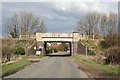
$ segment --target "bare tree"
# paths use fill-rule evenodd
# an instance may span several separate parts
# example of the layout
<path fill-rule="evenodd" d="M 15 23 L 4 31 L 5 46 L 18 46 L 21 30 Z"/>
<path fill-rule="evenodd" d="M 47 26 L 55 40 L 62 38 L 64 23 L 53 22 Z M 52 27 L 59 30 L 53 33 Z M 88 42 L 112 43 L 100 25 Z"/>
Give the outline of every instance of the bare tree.
<path fill-rule="evenodd" d="M 98 12 L 92 12 L 94 13 L 90 13 L 88 16 L 88 22 L 89 20 L 88 24 L 90 25 L 89 29 L 90 27 L 91 33 L 93 34 L 93 38 L 94 40 L 94 35 L 98 33 L 99 32 L 97 32 L 100 18 L 100 14 L 96 13 Z"/>
<path fill-rule="evenodd" d="M 117 29 L 117 24 L 118 18 L 116 17 L 118 17 L 116 13 L 110 12 L 108 19 L 108 30 L 107 28 L 109 34 L 110 33 L 116 33 L 117 32 L 116 27 Z"/>
<path fill-rule="evenodd" d="M 8 26 L 9 32 L 11 36 L 11 37 L 15 38 L 20 36 L 18 35 L 26 35 L 30 36 L 30 35 L 35 33 L 38 32 L 44 32 L 45 31 L 45 27 L 44 23 L 41 19 L 36 16 L 34 16 L 31 12 L 27 12 L 23 11 L 24 12 L 17 13 L 9 19 L 8 24 L 7 22 Z"/>
<path fill-rule="evenodd" d="M 10 18 L 7 24 L 8 29 L 9 31 L 9 35 L 10 33 L 11 37 L 15 38 L 16 36 L 17 38 L 19 34 L 18 29 L 18 21 L 19 23 L 18 18 L 16 13 L 12 18 Z"/>
<path fill-rule="evenodd" d="M 97 29 L 100 17 L 100 15 L 98 13 L 94 12 L 90 13 L 89 13 L 84 16 L 78 23 L 77 30 L 80 31 L 80 30 L 84 33 L 87 35 L 91 35 L 95 34 L 95 30 Z M 83 31 L 84 31 L 85 32 L 83 32 Z M 93 38 L 94 38 L 94 37 L 93 36 Z"/>
<path fill-rule="evenodd" d="M 84 30 L 85 27 L 83 23 L 85 22 L 81 20 L 79 21 L 78 21 L 77 25 L 76 30 L 82 34 L 82 35 L 85 34 L 85 28 Z"/>
<path fill-rule="evenodd" d="M 101 16 L 101 26 L 100 26 L 103 37 L 104 39 L 106 32 L 107 28 L 107 24 L 108 20 L 107 16 L 105 14 Z"/>

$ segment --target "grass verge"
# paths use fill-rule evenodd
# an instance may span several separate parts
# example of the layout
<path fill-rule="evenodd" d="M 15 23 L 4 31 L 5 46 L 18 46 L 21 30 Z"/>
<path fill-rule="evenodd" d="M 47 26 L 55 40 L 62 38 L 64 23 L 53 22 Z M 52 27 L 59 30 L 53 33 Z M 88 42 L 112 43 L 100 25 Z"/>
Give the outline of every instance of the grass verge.
<path fill-rule="evenodd" d="M 5 64 L 1 65 L 2 69 L 2 75 L 1 76 L 3 77 L 18 71 L 20 69 L 21 69 L 27 65 L 29 65 L 31 62 L 30 61 L 26 59 L 22 59 L 22 60 L 17 61 L 14 63 L 9 64 Z"/>
<path fill-rule="evenodd" d="M 0 70 L 1 68 L 0 73 L 3 73 L 1 74 L 0 75 L 2 77 L 7 76 L 16 72 L 20 70 L 21 69 L 22 69 L 26 66 L 31 64 L 32 62 L 28 59 L 32 59 L 30 58 L 35 59 L 39 59 L 44 57 L 42 56 L 23 56 L 23 58 L 22 59 L 17 61 L 13 63 L 0 65 Z"/>
<path fill-rule="evenodd" d="M 114 66 L 102 64 L 99 64 L 90 60 L 86 59 L 87 58 L 83 55 L 75 55 L 70 57 L 76 61 L 80 62 L 86 65 L 89 65 L 91 67 L 102 70 L 108 73 L 116 74 L 120 74 L 119 69 L 120 71 L 120 67 L 118 66 Z"/>

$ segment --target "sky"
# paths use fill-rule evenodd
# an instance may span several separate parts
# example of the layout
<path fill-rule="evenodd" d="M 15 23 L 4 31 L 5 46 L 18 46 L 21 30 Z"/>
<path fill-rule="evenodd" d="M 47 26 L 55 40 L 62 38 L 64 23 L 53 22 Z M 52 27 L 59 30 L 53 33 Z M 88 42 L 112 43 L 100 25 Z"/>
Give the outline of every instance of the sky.
<path fill-rule="evenodd" d="M 8 0 L 5 0 L 0 3 L 0 18 L 1 16 L 0 21 L 0 29 L 1 27 L 0 34 L 1 37 L 1 33 L 4 37 L 5 36 L 7 35 L 6 30 L 7 30 L 6 25 L 7 20 L 11 17 L 16 13 L 18 13 L 22 11 L 26 11 L 31 12 L 36 16 L 37 16 L 42 20 L 44 21 L 46 28 L 46 32 L 61 32 L 59 33 L 67 32 L 71 32 L 75 31 L 75 26 L 76 28 L 77 23 L 82 17 L 85 13 L 94 11 L 102 13 L 106 13 L 107 14 L 112 11 L 113 12 L 118 13 L 118 0 L 86 0 L 82 1 L 76 0 L 76 2 L 72 0 L 63 0 L 65 1 L 60 0 L 56 1 L 57 0 L 50 0 L 52 1 L 45 0 L 44 2 L 41 0 L 39 2 L 36 0 L 29 0 L 29 2 L 27 1 L 28 0 L 19 2 L 16 0 L 9 0 L 9 2 L 6 1 Z"/>

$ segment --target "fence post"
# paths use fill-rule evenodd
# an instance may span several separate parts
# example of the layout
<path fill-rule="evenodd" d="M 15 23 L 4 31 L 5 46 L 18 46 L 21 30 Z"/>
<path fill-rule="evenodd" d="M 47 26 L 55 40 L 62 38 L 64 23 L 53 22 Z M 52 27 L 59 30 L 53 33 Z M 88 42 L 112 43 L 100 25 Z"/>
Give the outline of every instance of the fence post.
<path fill-rule="evenodd" d="M 86 47 L 86 60 L 88 56 L 87 46 Z"/>

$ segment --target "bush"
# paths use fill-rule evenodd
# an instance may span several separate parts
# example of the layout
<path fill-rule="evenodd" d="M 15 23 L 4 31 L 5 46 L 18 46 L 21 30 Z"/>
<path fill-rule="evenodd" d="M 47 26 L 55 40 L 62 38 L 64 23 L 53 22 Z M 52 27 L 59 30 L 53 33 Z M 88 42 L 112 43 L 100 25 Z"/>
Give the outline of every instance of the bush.
<path fill-rule="evenodd" d="M 106 49 L 107 47 L 108 49 L 108 42 L 106 41 L 102 41 L 99 43 L 101 47 Z"/>
<path fill-rule="evenodd" d="M 53 49 L 54 48 L 47 48 L 46 52 L 47 50 L 47 53 L 52 53 Z"/>
<path fill-rule="evenodd" d="M 100 46 L 103 48 L 107 48 L 106 49 L 110 47 L 118 45 L 118 35 L 115 33 L 110 33 L 106 35 L 104 39 L 105 40 L 100 42 Z"/>
<path fill-rule="evenodd" d="M 95 55 L 95 52 L 91 50 L 88 50 L 88 54 L 91 55 Z"/>
<path fill-rule="evenodd" d="M 12 51 L 13 51 L 13 54 L 22 55 L 26 54 L 25 53 L 25 49 L 23 47 L 19 46 L 15 46 Z"/>
<path fill-rule="evenodd" d="M 56 47 L 54 50 L 55 53 L 59 51 L 58 50 Z"/>
<path fill-rule="evenodd" d="M 10 47 L 7 45 L 2 45 L 2 62 L 5 62 L 10 61 L 11 55 L 11 47 Z"/>
<path fill-rule="evenodd" d="M 112 64 L 119 64 L 120 60 L 119 56 L 120 58 L 120 47 L 116 46 L 114 46 L 109 48 L 105 51 L 106 62 L 107 61 L 108 61 Z"/>

